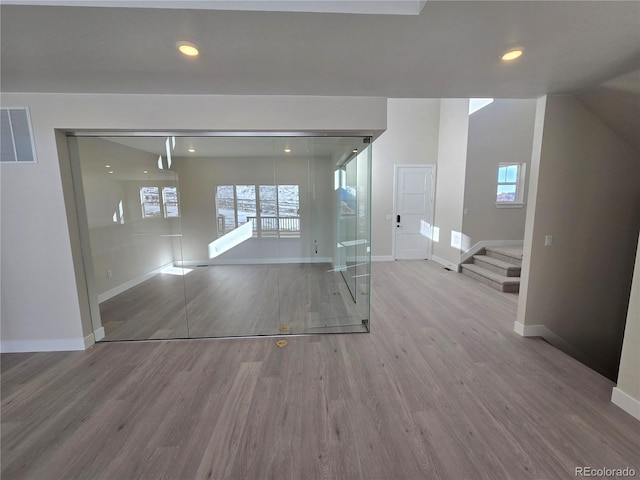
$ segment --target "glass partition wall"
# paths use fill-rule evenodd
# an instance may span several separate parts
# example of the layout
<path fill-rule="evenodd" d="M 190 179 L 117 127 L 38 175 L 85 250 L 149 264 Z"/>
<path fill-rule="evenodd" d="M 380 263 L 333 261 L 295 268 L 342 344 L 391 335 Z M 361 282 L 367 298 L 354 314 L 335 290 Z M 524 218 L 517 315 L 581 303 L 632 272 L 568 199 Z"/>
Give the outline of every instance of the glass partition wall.
<path fill-rule="evenodd" d="M 92 136 L 68 137 L 82 247 L 95 335 L 105 341 L 294 334 L 363 332 L 369 329 L 370 251 L 370 177 L 371 155 L 368 137 L 268 137 Z"/>

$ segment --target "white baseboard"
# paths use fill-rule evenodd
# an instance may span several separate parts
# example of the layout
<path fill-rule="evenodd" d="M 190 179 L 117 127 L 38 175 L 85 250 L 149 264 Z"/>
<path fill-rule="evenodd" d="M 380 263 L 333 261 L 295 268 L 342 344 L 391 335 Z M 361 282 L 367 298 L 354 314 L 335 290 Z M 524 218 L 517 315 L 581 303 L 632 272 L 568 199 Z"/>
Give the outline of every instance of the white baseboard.
<path fill-rule="evenodd" d="M 95 344 L 95 337 L 94 333 L 92 333 L 84 337 L 84 348 L 85 350 Z"/>
<path fill-rule="evenodd" d="M 104 327 L 100 327 L 100 328 L 94 331 L 94 334 L 95 342 L 98 342 L 104 338 L 106 334 L 105 333 Z"/>
<path fill-rule="evenodd" d="M 524 325 L 516 321 L 514 324 L 514 331 L 520 335 L 524 337 L 546 337 L 554 335 L 546 326 L 542 325 Z"/>
<path fill-rule="evenodd" d="M 478 242 L 466 251 L 461 255 L 460 263 L 464 263 L 468 260 L 474 255 L 483 249 L 489 247 L 498 247 L 519 246 L 523 246 L 524 243 L 523 240 L 487 240 Z"/>
<path fill-rule="evenodd" d="M 614 387 L 612 391 L 611 402 L 640 421 L 640 401 L 634 398 L 617 387 Z"/>
<path fill-rule="evenodd" d="M 448 268 L 453 271 L 458 272 L 460 271 L 460 268 L 458 264 L 450 262 L 447 260 L 443 259 L 440 257 L 433 255 L 430 260 L 431 260 L 444 266 Z"/>
<path fill-rule="evenodd" d="M 389 255 L 383 255 L 381 256 L 372 256 L 371 259 L 372 262 L 393 261 L 395 260 L 393 256 Z"/>
<path fill-rule="evenodd" d="M 163 269 L 173 265 L 174 262 L 170 262 L 148 273 L 143 275 L 121 284 L 109 290 L 98 295 L 98 303 L 101 303 L 126 291 L 148 280 L 154 276 L 160 273 Z"/>
<path fill-rule="evenodd" d="M 63 351 L 80 351 L 85 350 L 85 340 L 82 338 L 73 338 L 69 339 L 35 340 L 2 340 L 0 343 L 0 353 L 13 353 L 36 352 Z"/>
<path fill-rule="evenodd" d="M 330 257 L 279 257 L 275 258 L 243 259 L 216 259 L 198 260 L 175 262 L 175 266 L 180 267 L 192 267 L 202 265 L 212 266 L 213 265 L 254 265 L 277 264 L 293 264 L 316 263 L 332 263 L 333 259 Z"/>

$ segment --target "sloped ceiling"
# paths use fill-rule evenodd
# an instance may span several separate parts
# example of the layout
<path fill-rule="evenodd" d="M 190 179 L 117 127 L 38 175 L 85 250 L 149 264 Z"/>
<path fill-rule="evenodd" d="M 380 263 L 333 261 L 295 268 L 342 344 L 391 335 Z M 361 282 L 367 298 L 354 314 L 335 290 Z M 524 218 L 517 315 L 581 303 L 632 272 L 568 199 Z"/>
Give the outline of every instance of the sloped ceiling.
<path fill-rule="evenodd" d="M 0 5 L 1 87 L 3 91 L 101 93 L 149 93 L 372 96 L 389 97 L 533 97 L 548 93 L 574 93 L 640 67 L 640 2 L 596 1 L 428 1 L 419 15 L 388 15 L 165 9 Z M 174 45 L 183 39 L 200 45 L 201 55 L 196 59 L 181 58 Z M 505 65 L 498 59 L 503 51 L 516 45 L 525 47 L 525 55 L 512 65 Z"/>
<path fill-rule="evenodd" d="M 598 117 L 613 130 L 635 148 L 640 154 L 640 69 L 618 77 L 586 90 L 576 96 L 583 103 L 585 107 Z"/>

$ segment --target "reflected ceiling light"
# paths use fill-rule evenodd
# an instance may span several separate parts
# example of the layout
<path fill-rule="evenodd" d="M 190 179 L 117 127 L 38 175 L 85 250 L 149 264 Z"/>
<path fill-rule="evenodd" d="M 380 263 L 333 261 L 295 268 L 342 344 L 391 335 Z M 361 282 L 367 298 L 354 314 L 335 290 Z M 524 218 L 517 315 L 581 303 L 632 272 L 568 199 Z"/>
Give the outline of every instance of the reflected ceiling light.
<path fill-rule="evenodd" d="M 199 55 L 199 51 L 198 47 L 194 44 L 186 41 L 176 42 L 177 49 L 184 55 L 190 57 L 195 57 Z"/>
<path fill-rule="evenodd" d="M 524 49 L 520 47 L 518 47 L 510 49 L 503 53 L 501 57 L 502 61 L 509 62 L 514 60 L 522 56 L 524 52 Z"/>
<path fill-rule="evenodd" d="M 190 153 L 195 153 L 196 150 L 192 147 L 191 147 L 186 150 Z"/>
<path fill-rule="evenodd" d="M 145 174 L 146 174 L 149 172 L 146 170 L 142 172 Z"/>
<path fill-rule="evenodd" d="M 284 152 L 286 153 L 290 153 L 291 152 L 291 148 L 287 146 L 287 147 L 284 148 Z"/>
<path fill-rule="evenodd" d="M 109 168 L 112 166 L 109 165 L 105 165 L 105 168 Z"/>
<path fill-rule="evenodd" d="M 107 173 L 112 174 L 114 173 L 114 171 L 110 171 Z"/>

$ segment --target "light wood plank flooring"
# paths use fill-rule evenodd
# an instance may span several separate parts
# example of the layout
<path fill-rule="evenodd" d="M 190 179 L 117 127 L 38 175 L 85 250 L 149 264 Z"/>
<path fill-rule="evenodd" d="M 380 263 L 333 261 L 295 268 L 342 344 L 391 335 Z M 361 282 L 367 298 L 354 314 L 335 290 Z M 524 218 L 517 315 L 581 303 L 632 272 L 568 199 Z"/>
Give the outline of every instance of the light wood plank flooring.
<path fill-rule="evenodd" d="M 102 303 L 100 310 L 106 341 L 125 340 L 271 335 L 280 334 L 279 327 L 285 325 L 289 327 L 288 334 L 366 332 L 361 320 L 369 314 L 358 310 L 340 273 L 332 271 L 331 264 L 275 264 L 271 265 L 220 265 L 194 268 L 187 276 L 160 274 Z"/>
<path fill-rule="evenodd" d="M 372 325 L 371 334 L 288 337 L 289 345 L 278 349 L 273 338 L 166 341 L 99 344 L 84 352 L 2 355 L 1 428 L 2 479 L 192 479 L 398 479 L 573 479 L 575 466 L 623 468 L 629 466 L 640 472 L 640 423 L 609 402 L 613 383 L 539 339 L 518 337 L 513 331 L 517 299 L 425 261 L 373 264 Z"/>

